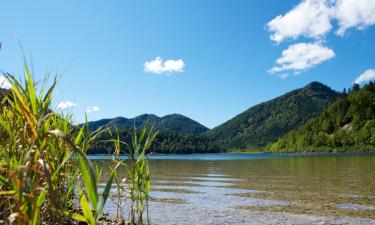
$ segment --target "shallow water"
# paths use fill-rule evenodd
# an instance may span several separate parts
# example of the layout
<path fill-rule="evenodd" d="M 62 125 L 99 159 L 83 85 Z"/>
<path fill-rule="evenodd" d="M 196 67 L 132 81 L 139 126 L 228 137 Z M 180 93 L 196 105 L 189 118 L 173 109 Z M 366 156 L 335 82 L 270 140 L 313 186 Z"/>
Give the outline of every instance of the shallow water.
<path fill-rule="evenodd" d="M 237 155 L 217 154 L 205 155 L 159 155 L 150 157 L 150 165 L 152 173 L 152 186 L 150 211 L 153 224 L 375 224 L 375 155 L 335 154 L 311 155 L 289 154 L 241 154 Z M 96 163 L 106 168 L 109 160 L 104 159 L 108 156 L 94 156 Z M 114 204 L 110 202 L 106 211 L 113 215 Z M 104 169 L 104 176 L 109 172 Z M 124 175 L 124 167 L 120 171 Z"/>

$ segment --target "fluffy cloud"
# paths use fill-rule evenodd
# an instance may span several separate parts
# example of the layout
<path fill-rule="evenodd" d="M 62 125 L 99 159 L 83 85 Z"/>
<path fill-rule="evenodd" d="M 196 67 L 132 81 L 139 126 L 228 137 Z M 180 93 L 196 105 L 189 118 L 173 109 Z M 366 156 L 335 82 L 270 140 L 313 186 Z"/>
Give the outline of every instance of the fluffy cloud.
<path fill-rule="evenodd" d="M 327 4 L 325 0 L 305 0 L 299 4 L 294 8 L 290 11 L 284 15 L 280 15 L 275 18 L 267 24 L 268 26 L 268 30 L 274 34 L 270 35 L 272 40 L 278 43 L 286 39 L 290 38 L 294 39 L 301 35 L 307 36 L 308 37 L 317 38 L 322 36 L 331 30 L 330 15 L 331 10 Z"/>
<path fill-rule="evenodd" d="M 77 105 L 78 104 L 68 101 L 63 101 L 59 103 L 58 103 L 56 107 L 57 110 L 62 110 L 66 109 L 71 108 Z"/>
<path fill-rule="evenodd" d="M 353 82 L 359 84 L 363 82 L 366 82 L 371 80 L 375 80 L 375 69 L 369 69 L 357 77 L 355 81 Z"/>
<path fill-rule="evenodd" d="M 332 29 L 332 22 L 336 20 L 338 27 L 336 34 L 343 35 L 347 29 L 352 28 L 363 29 L 371 25 L 375 24 L 375 0 L 303 0 L 295 7 L 284 15 L 279 15 L 267 24 L 268 30 L 272 33 L 270 38 L 277 43 L 279 43 L 286 39 L 295 39 L 300 36 L 303 36 L 316 39 L 320 39 Z"/>
<path fill-rule="evenodd" d="M 375 0 L 337 0 L 336 7 L 335 6 L 334 17 L 338 20 L 339 28 L 336 33 L 339 35 L 343 35 L 347 29 L 354 27 L 358 29 L 363 29 L 371 25 L 375 24 Z"/>
<path fill-rule="evenodd" d="M 184 61 L 182 59 L 174 60 L 169 60 L 163 61 L 161 57 L 156 57 L 155 59 L 150 61 L 146 61 L 144 64 L 144 71 L 149 73 L 162 74 L 166 74 L 183 72 L 185 65 Z"/>
<path fill-rule="evenodd" d="M 100 110 L 101 109 L 97 106 L 89 106 L 88 108 L 87 106 L 86 112 L 89 113 L 96 112 Z"/>
<path fill-rule="evenodd" d="M 277 65 L 269 70 L 270 73 L 275 73 L 285 71 L 293 71 L 294 74 L 298 74 L 302 71 L 308 69 L 334 57 L 335 55 L 334 51 L 326 47 L 319 43 L 300 43 L 291 45 L 287 49 L 282 52 L 282 56 L 276 60 Z M 288 75 L 284 74 L 280 76 L 285 79 Z"/>
<path fill-rule="evenodd" d="M 11 88 L 11 84 L 10 83 L 4 76 L 0 76 L 0 88 L 6 89 L 10 89 Z"/>

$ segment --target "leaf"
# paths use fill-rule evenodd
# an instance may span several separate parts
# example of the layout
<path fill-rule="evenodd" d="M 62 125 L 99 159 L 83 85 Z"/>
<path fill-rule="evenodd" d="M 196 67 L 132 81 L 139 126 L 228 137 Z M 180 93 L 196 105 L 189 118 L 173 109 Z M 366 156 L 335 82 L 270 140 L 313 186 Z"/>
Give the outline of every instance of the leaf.
<path fill-rule="evenodd" d="M 32 77 L 29 71 L 27 64 L 25 62 L 24 69 L 27 89 L 29 94 L 30 101 L 32 108 L 33 112 L 36 113 L 37 113 L 37 101 L 35 92 L 35 88 L 32 79 Z"/>
<path fill-rule="evenodd" d="M 11 190 L 13 191 L 2 191 L 0 192 L 0 196 L 3 195 L 11 195 L 15 194 L 15 191 Z"/>
<path fill-rule="evenodd" d="M 96 183 L 96 179 L 95 172 L 91 164 L 88 168 L 85 162 L 80 155 L 79 157 L 78 155 L 78 160 L 80 169 L 82 174 L 83 182 L 84 180 L 85 189 L 89 198 L 90 202 L 95 210 L 97 210 L 98 196 Z M 88 165 L 90 165 L 88 160 Z"/>
<path fill-rule="evenodd" d="M 70 159 L 74 152 L 72 150 L 64 159 L 60 164 L 58 168 L 55 171 L 52 177 L 53 180 L 56 176 L 58 176 L 60 172 L 60 171 L 65 165 L 66 162 Z"/>
<path fill-rule="evenodd" d="M 113 180 L 116 172 L 115 168 L 113 171 L 112 169 L 111 175 L 109 179 L 106 184 L 105 188 L 102 194 L 102 198 L 100 199 L 99 204 L 98 210 L 96 216 L 96 220 L 97 220 L 101 217 L 104 207 L 109 195 L 110 190 L 112 186 Z"/>
<path fill-rule="evenodd" d="M 83 135 L 83 133 L 84 129 L 82 128 L 81 128 L 74 141 L 75 146 L 76 145 L 80 142 Z"/>
<path fill-rule="evenodd" d="M 75 220 L 83 222 L 88 223 L 86 218 L 80 214 L 74 213 L 72 213 L 68 211 L 65 211 L 63 212 L 64 216 L 69 217 Z"/>
<path fill-rule="evenodd" d="M 81 206 L 83 211 L 84 216 L 86 219 L 88 224 L 93 225 L 95 225 L 95 220 L 92 214 L 92 212 L 88 202 L 80 186 L 78 186 L 79 195 L 80 203 Z"/>
<path fill-rule="evenodd" d="M 42 191 L 39 196 L 36 203 L 36 208 L 34 209 L 33 216 L 32 225 L 37 225 L 39 221 L 39 217 L 40 209 L 45 199 L 46 195 L 45 191 Z"/>
<path fill-rule="evenodd" d="M 9 184 L 6 178 L 1 175 L 0 176 L 0 183 L 4 184 L 5 185 L 9 185 Z"/>

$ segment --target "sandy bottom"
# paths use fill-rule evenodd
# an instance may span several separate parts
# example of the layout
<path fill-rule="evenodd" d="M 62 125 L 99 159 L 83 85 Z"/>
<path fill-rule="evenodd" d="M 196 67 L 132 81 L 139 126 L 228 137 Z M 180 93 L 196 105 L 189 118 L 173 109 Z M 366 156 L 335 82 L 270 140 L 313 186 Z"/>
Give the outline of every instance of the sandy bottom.
<path fill-rule="evenodd" d="M 302 224 L 351 224 L 366 225 L 375 224 L 375 220 L 361 218 L 343 217 L 323 217 L 311 215 L 285 213 L 279 212 L 252 211 L 239 209 L 215 209 L 203 207 L 196 207 L 192 205 L 179 205 L 171 206 L 173 205 L 150 204 L 153 208 L 151 217 L 152 221 L 152 224 L 169 225 L 175 224 L 182 225 L 200 224 L 204 225 L 211 224 L 257 224 L 261 225 Z"/>
<path fill-rule="evenodd" d="M 273 193 L 263 191 L 239 189 L 227 188 L 225 183 L 220 183 L 216 180 L 205 179 L 202 183 L 196 182 L 196 186 L 182 186 L 184 185 L 173 186 L 170 182 L 166 181 L 159 182 L 160 185 L 153 186 L 153 190 L 151 195 L 150 210 L 151 220 L 152 224 L 166 225 L 179 224 L 177 225 L 208 224 L 222 225 L 227 224 L 259 224 L 263 225 L 300 224 L 354 224 L 365 225 L 375 224 L 375 220 L 366 218 L 343 216 L 324 216 L 299 213 L 295 213 L 267 210 L 268 208 L 279 207 L 291 207 L 295 202 L 249 197 L 259 194 L 271 194 Z M 362 208 L 357 205 L 337 205 L 338 209 L 343 208 L 350 210 L 375 210 L 375 209 Z M 109 201 L 106 212 L 112 216 L 116 215 L 116 206 L 114 201 Z M 258 207 L 265 209 L 261 211 L 256 209 Z M 127 215 L 126 209 L 121 214 Z"/>

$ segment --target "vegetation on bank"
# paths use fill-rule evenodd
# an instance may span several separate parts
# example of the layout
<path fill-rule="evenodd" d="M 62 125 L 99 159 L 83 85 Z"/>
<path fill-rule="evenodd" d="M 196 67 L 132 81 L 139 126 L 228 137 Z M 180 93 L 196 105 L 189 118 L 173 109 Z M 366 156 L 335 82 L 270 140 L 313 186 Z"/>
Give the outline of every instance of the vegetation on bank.
<path fill-rule="evenodd" d="M 77 127 L 72 125 L 72 120 L 70 115 L 56 113 L 51 110 L 53 91 L 56 85 L 56 80 L 51 82 L 47 79 L 42 83 L 34 82 L 27 65 L 24 66 L 24 81 L 19 81 L 9 74 L 4 74 L 11 84 L 11 90 L 3 92 L 0 103 L 0 224 L 100 224 L 102 219 L 103 211 L 108 199 L 117 201 L 118 210 L 122 212 L 123 207 L 127 208 L 130 217 L 125 218 L 123 213 L 118 214 L 118 221 L 130 224 L 144 224 L 144 212 L 148 212 L 148 205 L 150 185 L 150 171 L 145 153 L 158 133 L 143 128 L 139 133 L 135 132 L 131 135 L 131 142 L 128 144 L 117 139 L 106 140 L 115 144 L 114 155 L 118 155 L 121 151 L 121 145 L 128 145 L 129 160 L 120 160 L 117 156 L 109 164 L 111 171 L 103 189 L 99 189 L 99 181 L 101 177 L 101 170 L 95 167 L 86 154 L 88 149 L 95 144 L 96 138 L 105 130 L 97 130 L 91 133 L 86 126 Z M 119 166 L 125 166 L 127 173 L 121 175 L 118 171 Z M 114 186 L 117 192 L 111 192 Z"/>
<path fill-rule="evenodd" d="M 180 154 L 203 153 L 217 153 L 225 151 L 212 141 L 212 140 L 205 136 L 200 134 L 181 134 L 170 132 L 160 132 L 154 141 L 150 148 L 151 153 L 170 154 Z M 95 145 L 90 148 L 88 152 L 90 154 L 112 154 L 114 146 L 114 144 L 110 142 L 102 141 L 98 141 Z M 134 129 L 124 128 L 116 131 L 119 135 L 119 140 L 129 140 Z M 108 132 L 102 134 L 97 140 L 106 140 L 111 138 L 111 134 Z M 120 153 L 128 153 L 127 145 L 122 147 L 123 152 Z"/>
<path fill-rule="evenodd" d="M 214 140 L 216 144 L 225 149 L 263 149 L 267 144 L 275 142 L 281 136 L 303 124 L 311 118 L 318 115 L 324 110 L 335 100 L 342 95 L 327 86 L 318 82 L 312 82 L 304 87 L 287 93 L 281 96 L 266 102 L 257 105 L 243 112 L 232 119 L 216 127 L 211 130 L 207 131 L 207 135 L 210 139 Z"/>
<path fill-rule="evenodd" d="M 267 147 L 268 151 L 284 152 L 329 151 L 375 151 L 375 82 L 370 82 L 362 88 L 355 84 L 352 89 L 341 98 L 333 103 L 322 113 L 317 117 L 310 120 L 305 124 L 281 137 L 276 143 L 272 144 Z"/>

